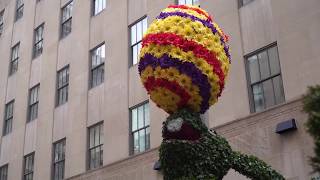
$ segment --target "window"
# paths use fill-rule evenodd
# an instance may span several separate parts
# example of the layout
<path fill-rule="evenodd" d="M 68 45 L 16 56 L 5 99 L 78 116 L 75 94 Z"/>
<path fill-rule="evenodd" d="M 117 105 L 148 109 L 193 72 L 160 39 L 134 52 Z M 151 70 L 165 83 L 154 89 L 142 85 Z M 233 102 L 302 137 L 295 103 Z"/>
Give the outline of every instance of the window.
<path fill-rule="evenodd" d="M 66 140 L 64 139 L 59 141 L 55 143 L 54 142 L 53 149 L 54 147 L 53 154 L 53 180 L 62 180 L 64 179 L 65 165 L 65 150 Z"/>
<path fill-rule="evenodd" d="M 33 56 L 34 58 L 40 55 L 41 53 L 42 55 L 43 47 L 43 38 L 44 24 L 42 24 L 36 28 L 34 34 L 35 32 L 34 39 L 34 47 Z"/>
<path fill-rule="evenodd" d="M 190 5 L 199 6 L 200 5 L 200 1 L 199 3 L 200 0 L 178 0 L 178 5 Z"/>
<path fill-rule="evenodd" d="M 10 102 L 6 104 L 5 109 L 4 126 L 3 130 L 3 134 L 4 136 L 10 133 L 12 130 L 13 113 L 14 107 L 14 100 L 10 101 Z"/>
<path fill-rule="evenodd" d="M 94 169 L 103 165 L 103 123 L 99 123 L 99 124 L 93 126 L 89 128 L 89 148 L 88 153 L 89 161 L 88 168 L 90 169 Z"/>
<path fill-rule="evenodd" d="M 28 113 L 28 117 L 27 122 L 29 122 L 37 118 L 38 116 L 38 110 L 39 98 L 39 94 L 40 86 L 39 84 L 37 85 L 31 89 L 30 88 L 29 96 L 29 100 Z"/>
<path fill-rule="evenodd" d="M 252 108 L 251 106 L 252 111 L 257 112 L 262 111 L 262 110 L 285 101 L 283 85 L 282 82 L 280 65 L 279 60 L 277 46 L 272 46 L 247 57 L 247 66 L 248 74 L 249 78 L 248 79 L 250 86 L 249 91 L 251 95 Z"/>
<path fill-rule="evenodd" d="M 135 154 L 149 149 L 150 147 L 150 126 L 149 109 L 149 105 L 150 104 L 146 103 L 145 104 L 132 109 L 131 110 L 131 154 Z"/>
<path fill-rule="evenodd" d="M 17 0 L 16 3 L 17 1 L 16 6 L 16 15 L 15 19 L 16 21 L 23 17 L 24 4 L 23 0 Z"/>
<path fill-rule="evenodd" d="M 23 176 L 23 180 L 33 180 L 34 166 L 34 152 L 30 154 L 25 156 L 24 159 L 24 167 Z"/>
<path fill-rule="evenodd" d="M 4 11 L 6 10 L 2 10 L 1 12 L 0 10 L 0 38 L 2 34 L 3 33 L 4 19 Z"/>
<path fill-rule="evenodd" d="M 8 176 L 8 164 L 4 165 L 1 167 L 0 168 L 0 180 L 7 180 Z"/>
<path fill-rule="evenodd" d="M 94 87 L 104 82 L 104 71 L 105 53 L 105 44 L 103 44 L 99 46 L 91 51 L 91 73 L 90 78 L 91 78 L 90 82 L 90 86 L 93 87 Z"/>
<path fill-rule="evenodd" d="M 106 0 L 93 0 L 93 15 L 97 15 L 99 13 L 104 9 L 106 8 Z"/>
<path fill-rule="evenodd" d="M 17 43 L 13 48 L 12 46 L 11 53 L 11 58 L 9 70 L 9 75 L 11 75 L 15 73 L 18 69 L 19 52 L 20 43 Z"/>
<path fill-rule="evenodd" d="M 239 7 L 240 7 L 244 6 L 253 1 L 255 0 L 239 0 Z"/>
<path fill-rule="evenodd" d="M 61 105 L 67 102 L 68 100 L 68 95 L 69 77 L 69 65 L 67 65 L 67 66 L 58 71 L 57 76 L 57 106 Z"/>
<path fill-rule="evenodd" d="M 61 38 L 63 38 L 69 34 L 70 32 L 71 34 L 72 26 L 72 13 L 73 5 L 73 1 L 70 1 L 69 3 L 62 8 L 61 25 Z"/>
<path fill-rule="evenodd" d="M 142 41 L 143 34 L 146 32 L 147 28 L 147 17 L 146 17 L 134 24 L 130 27 L 131 31 L 131 46 L 132 58 L 131 62 L 133 66 L 134 65 L 138 63 L 139 53 L 141 49 L 142 45 L 141 41 Z"/>

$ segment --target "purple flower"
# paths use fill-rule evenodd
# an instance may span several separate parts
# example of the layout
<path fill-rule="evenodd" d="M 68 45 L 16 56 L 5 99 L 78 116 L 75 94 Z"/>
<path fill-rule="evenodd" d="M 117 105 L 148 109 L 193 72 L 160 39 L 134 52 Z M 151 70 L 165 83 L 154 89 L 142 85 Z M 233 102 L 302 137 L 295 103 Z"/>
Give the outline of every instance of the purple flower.
<path fill-rule="evenodd" d="M 139 65 L 139 73 L 141 73 L 146 67 L 150 65 L 155 69 L 158 65 L 162 68 L 166 68 L 173 67 L 177 69 L 182 73 L 187 75 L 188 76 L 192 79 L 192 83 L 199 87 L 200 92 L 199 93 L 203 100 L 201 103 L 201 109 L 200 113 L 204 113 L 209 107 L 209 101 L 211 94 L 210 95 L 211 86 L 209 83 L 207 76 L 202 73 L 193 63 L 189 62 L 182 62 L 181 60 L 174 58 L 169 57 L 166 53 L 161 58 L 157 58 L 152 55 L 148 53 L 140 60 Z"/>

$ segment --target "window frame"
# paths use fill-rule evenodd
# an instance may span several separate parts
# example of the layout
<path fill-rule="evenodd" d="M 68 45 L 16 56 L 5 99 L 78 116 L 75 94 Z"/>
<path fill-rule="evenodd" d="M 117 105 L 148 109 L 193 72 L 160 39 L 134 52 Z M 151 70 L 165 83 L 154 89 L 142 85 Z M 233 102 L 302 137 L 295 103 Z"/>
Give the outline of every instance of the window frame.
<path fill-rule="evenodd" d="M 45 23 L 42 23 L 34 29 L 33 47 L 33 59 L 37 58 L 38 57 L 43 53 L 43 45 L 44 39 L 43 35 L 44 37 L 45 26 L 44 28 Z M 41 28 L 42 28 L 42 32 L 41 37 L 38 41 L 36 41 L 37 31 Z M 36 49 L 38 48 L 36 48 L 38 44 L 41 44 L 41 48 L 38 50 Z"/>
<path fill-rule="evenodd" d="M 15 100 L 14 99 L 5 104 L 4 120 L 3 123 L 3 136 L 5 136 L 11 133 L 12 132 L 12 128 L 14 115 L 14 104 Z M 10 117 L 6 117 L 8 116 L 7 114 L 9 110 L 8 109 L 11 104 L 12 106 L 12 108 Z M 8 121 L 10 124 L 10 129 L 7 131 L 6 132 Z"/>
<path fill-rule="evenodd" d="M 10 61 L 9 68 L 9 76 L 13 75 L 14 74 L 18 71 L 19 53 L 20 49 L 20 48 L 20 42 L 16 43 L 11 49 Z M 14 58 L 14 49 L 15 51 L 17 47 L 17 57 Z M 16 62 L 16 68 L 14 71 L 13 68 L 14 70 L 13 66 L 14 68 L 13 64 L 15 64 Z"/>
<path fill-rule="evenodd" d="M 99 44 L 98 45 L 91 49 L 89 54 L 90 58 L 88 59 L 90 59 L 89 66 L 90 71 L 89 80 L 89 89 L 91 89 L 100 85 L 104 83 L 105 79 L 105 69 L 106 53 L 106 46 L 105 42 L 103 42 Z M 98 65 L 97 65 L 94 67 L 92 67 L 93 57 L 92 59 L 93 55 L 93 52 L 100 48 L 100 47 L 104 46 L 104 50 L 105 54 L 104 61 Z M 99 84 L 95 84 L 94 86 L 93 81 L 93 72 L 101 68 L 103 67 L 104 72 L 102 78 L 103 76 L 103 78 Z"/>
<path fill-rule="evenodd" d="M 15 22 L 22 18 L 24 13 L 24 0 L 16 0 L 15 16 Z M 22 1 L 22 5 L 21 3 L 19 7 L 18 2 L 18 1 Z M 21 10 L 22 12 L 20 17 L 18 12 Z"/>
<path fill-rule="evenodd" d="M 250 53 L 244 56 L 247 83 L 248 95 L 249 99 L 250 111 L 251 113 L 255 113 L 262 112 L 271 108 L 286 101 L 282 77 L 281 65 L 280 62 L 279 53 L 278 49 L 277 42 L 274 42 L 270 44 Z M 283 102 L 277 103 L 274 104 L 270 106 L 266 106 L 265 102 L 262 110 L 258 111 L 257 111 L 255 106 L 253 90 L 253 86 L 261 84 L 261 87 L 263 83 L 269 80 L 276 78 L 276 77 L 280 77 L 281 79 L 283 94 Z M 280 68 L 279 73 L 273 74 L 271 74 L 271 71 L 269 76 L 265 78 L 261 78 L 257 81 L 252 83 L 251 81 L 251 77 L 249 63 L 249 58 L 254 56 L 258 56 L 259 54 L 263 52 L 267 52 L 268 60 L 268 66 L 269 70 L 271 70 L 269 61 L 270 61 L 268 50 L 275 47 L 276 49 L 277 47 L 277 52 L 279 67 Z M 276 102 L 274 83 L 273 85 L 273 81 L 272 84 L 274 99 Z M 261 75 L 260 65 L 259 58 L 257 59 L 258 63 L 259 73 Z M 263 97 L 263 100 L 266 100 L 264 91 L 262 86 Z"/>
<path fill-rule="evenodd" d="M 67 144 L 66 138 L 63 138 L 59 140 L 54 142 L 52 148 L 52 164 L 51 179 L 54 180 L 55 180 L 55 165 L 58 164 L 62 163 L 63 165 L 63 179 L 65 176 L 65 165 L 66 155 L 65 157 L 66 153 L 66 142 Z M 57 144 L 60 144 L 58 143 L 63 143 L 64 146 L 63 151 L 64 149 L 63 154 L 63 159 L 56 161 L 55 160 L 55 152 Z"/>
<path fill-rule="evenodd" d="M 40 83 L 36 84 L 36 85 L 29 89 L 28 108 L 28 112 L 27 123 L 32 121 L 38 118 L 39 106 L 39 99 L 40 87 Z M 34 118 L 33 120 L 31 117 L 31 111 L 32 107 L 35 107 L 33 106 L 37 106 L 36 110 L 36 114 L 37 114 Z M 32 93 L 35 89 L 37 91 L 36 94 L 36 99 L 37 99 L 36 102 L 32 102 L 32 105 L 31 102 Z"/>
<path fill-rule="evenodd" d="M 72 31 L 72 25 L 73 9 L 73 2 L 74 4 L 73 0 L 69 0 L 61 9 L 61 17 L 60 21 L 61 26 L 60 31 L 60 39 L 62 39 L 68 36 Z M 70 17 L 69 17 L 65 20 L 63 20 L 64 10 L 64 9 L 68 7 L 70 4 L 71 6 L 71 13 Z M 64 25 L 65 25 L 70 22 L 70 32 L 69 32 L 66 34 L 64 34 Z"/>
<path fill-rule="evenodd" d="M 92 125 L 88 127 L 87 128 L 87 159 L 86 164 L 87 170 L 93 170 L 103 166 L 103 161 L 104 151 L 103 147 L 104 149 L 104 122 L 103 120 L 99 122 Z M 101 144 L 96 145 L 94 144 L 95 142 L 95 135 L 94 137 L 93 147 L 90 147 L 90 130 L 96 128 L 98 128 L 96 127 L 102 128 L 102 136 L 100 137 L 99 135 L 99 141 L 102 137 L 102 142 L 99 143 Z M 91 151 L 96 149 L 99 148 L 100 150 L 100 165 L 96 167 L 91 167 Z M 101 134 L 101 131 L 99 131 L 99 134 Z"/>
<path fill-rule="evenodd" d="M 256 0 L 249 0 L 249 2 L 243 3 L 244 0 L 238 0 L 238 7 L 240 8 L 245 6 L 253 2 L 254 1 Z"/>
<path fill-rule="evenodd" d="M 91 13 L 92 11 L 91 15 L 93 16 L 96 16 L 103 12 L 104 10 L 105 8 L 106 10 L 107 4 L 107 0 L 91 0 L 92 4 L 91 7 L 92 5 L 92 10 Z M 100 11 L 96 12 L 95 9 L 96 5 L 96 1 L 104 1 L 105 2 L 104 5 L 105 5 Z"/>
<path fill-rule="evenodd" d="M 141 22 L 142 24 L 142 31 L 143 31 L 143 21 L 145 18 L 146 20 L 147 25 L 146 30 L 147 31 L 149 25 L 148 22 L 148 17 L 145 13 L 145 15 L 135 21 L 129 25 L 128 31 L 129 37 L 129 55 L 129 67 L 131 67 L 137 65 L 139 62 L 139 60 L 138 58 L 136 64 L 135 62 L 134 64 L 133 57 L 133 48 L 138 45 L 143 42 L 142 41 L 144 32 L 143 32 L 142 33 L 141 40 L 137 41 L 134 43 L 132 45 L 132 35 L 131 30 L 132 32 L 132 27 L 136 25 Z M 137 30 L 136 28 L 136 33 L 135 35 L 137 40 Z M 139 58 L 139 52 L 137 52 L 137 59 L 138 57 Z M 142 44 L 141 44 L 141 48 L 142 48 Z"/>
<path fill-rule="evenodd" d="M 149 140 L 149 148 L 145 147 L 145 149 L 144 151 L 136 153 L 134 151 L 134 133 L 138 132 L 141 130 L 145 129 L 145 133 L 148 127 L 150 131 L 150 118 L 149 121 L 149 125 L 145 126 L 145 113 L 144 111 L 144 115 L 143 119 L 144 121 L 144 125 L 142 128 L 138 128 L 137 126 L 137 129 L 133 131 L 132 130 L 132 110 L 137 109 L 138 112 L 138 108 L 147 104 L 148 104 L 149 108 L 149 119 L 150 117 L 150 105 L 149 100 L 147 100 L 129 108 L 129 154 L 130 156 L 140 154 L 145 152 L 151 148 L 151 139 L 150 137 Z M 147 139 L 146 138 L 146 133 L 145 135 L 145 145 L 146 147 L 147 142 L 146 144 Z M 151 133 L 151 132 L 149 132 L 150 134 L 149 134 L 151 138 Z M 137 121 L 139 121 L 138 118 Z M 145 109 L 144 107 L 142 108 Z"/>
<path fill-rule="evenodd" d="M 35 159 L 35 152 L 32 152 L 24 156 L 23 165 L 23 178 L 21 179 L 26 180 L 26 176 L 31 175 L 29 174 L 33 175 L 31 176 L 33 180 L 34 171 Z M 27 171 L 26 166 L 26 161 L 28 157 L 32 157 L 32 170 L 28 172 L 25 171 Z"/>
<path fill-rule="evenodd" d="M 56 107 L 58 107 L 68 102 L 69 94 L 68 96 L 69 92 L 68 93 L 69 89 L 69 84 L 70 70 L 70 66 L 69 64 L 63 67 L 59 70 L 57 71 L 56 82 Z M 66 73 L 66 80 L 67 82 L 60 87 L 59 86 L 59 78 L 60 72 L 61 74 L 64 70 L 68 71 Z M 68 89 L 65 91 L 67 91 L 66 100 L 64 102 L 60 102 L 59 99 L 59 92 L 63 90 L 64 88 Z M 62 81 L 61 83 L 63 83 Z M 63 82 L 63 79 L 62 80 Z"/>
<path fill-rule="evenodd" d="M 188 5 L 199 6 L 200 8 L 200 0 L 192 0 L 192 4 L 188 4 L 186 1 L 188 0 L 184 0 L 184 3 L 180 4 L 180 1 L 178 0 L 176 0 L 176 4 L 178 5 Z M 195 5 L 195 1 L 198 1 L 197 5 L 196 3 Z"/>
<path fill-rule="evenodd" d="M 0 21 L 1 19 L 0 24 L 0 38 L 2 36 L 4 29 L 4 19 L 5 9 L 4 9 L 0 11 Z"/>
<path fill-rule="evenodd" d="M 3 165 L 0 167 L 0 179 L 3 180 L 7 180 L 8 178 L 8 172 L 9 164 L 8 163 Z M 4 171 L 7 173 L 2 172 Z"/>

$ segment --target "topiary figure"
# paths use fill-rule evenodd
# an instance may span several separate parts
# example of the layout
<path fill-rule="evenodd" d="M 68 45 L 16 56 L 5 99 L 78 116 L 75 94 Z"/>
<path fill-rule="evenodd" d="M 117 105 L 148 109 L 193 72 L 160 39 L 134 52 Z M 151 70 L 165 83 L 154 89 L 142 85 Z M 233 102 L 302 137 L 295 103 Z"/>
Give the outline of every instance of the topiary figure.
<path fill-rule="evenodd" d="M 198 113 L 193 113 L 189 110 L 183 109 L 169 116 L 163 124 L 162 137 L 163 135 L 163 141 L 160 147 L 160 161 L 165 180 L 219 180 L 223 178 L 231 168 L 252 179 L 271 180 L 280 180 L 284 179 L 283 177 L 264 162 L 253 156 L 246 155 L 233 151 L 228 143 L 224 138 L 213 132 L 209 131 L 207 127 L 202 122 Z"/>
<path fill-rule="evenodd" d="M 232 168 L 251 178 L 258 179 L 282 179 L 284 178 L 273 170 L 265 163 L 252 156 L 248 156 L 232 151 L 226 140 L 220 136 L 209 132 L 207 127 L 201 122 L 200 115 L 206 112 L 212 105 L 216 103 L 223 90 L 231 61 L 227 35 L 222 31 L 207 12 L 197 6 L 177 5 L 171 5 L 160 13 L 156 20 L 152 22 L 142 40 L 142 46 L 138 45 L 132 49 L 135 54 L 141 46 L 139 67 L 138 68 L 141 80 L 152 101 L 170 115 L 164 123 L 163 130 L 163 136 L 164 140 L 160 148 L 160 158 L 165 180 L 199 180 L 220 179 Z M 144 30 L 145 25 L 140 23 L 136 27 Z M 139 39 L 142 34 L 138 34 L 135 38 Z M 134 28 L 132 33 L 136 33 Z"/>

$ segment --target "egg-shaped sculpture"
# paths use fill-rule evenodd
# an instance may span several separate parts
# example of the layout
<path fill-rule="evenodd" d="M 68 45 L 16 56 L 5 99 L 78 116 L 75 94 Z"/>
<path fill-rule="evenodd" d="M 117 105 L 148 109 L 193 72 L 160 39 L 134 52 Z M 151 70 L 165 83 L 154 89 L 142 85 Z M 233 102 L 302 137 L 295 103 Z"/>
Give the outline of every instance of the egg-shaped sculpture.
<path fill-rule="evenodd" d="M 155 102 L 158 106 L 168 113 L 171 114 L 183 108 L 187 108 L 198 113 L 203 113 L 212 105 L 216 103 L 218 98 L 221 94 L 225 84 L 225 80 L 228 73 L 230 62 L 230 55 L 228 43 L 228 38 L 207 12 L 200 8 L 195 6 L 183 5 L 170 5 L 160 13 L 160 14 L 150 25 L 142 40 L 142 46 L 139 59 L 139 72 L 141 80 L 149 95 L 151 100 Z"/>

